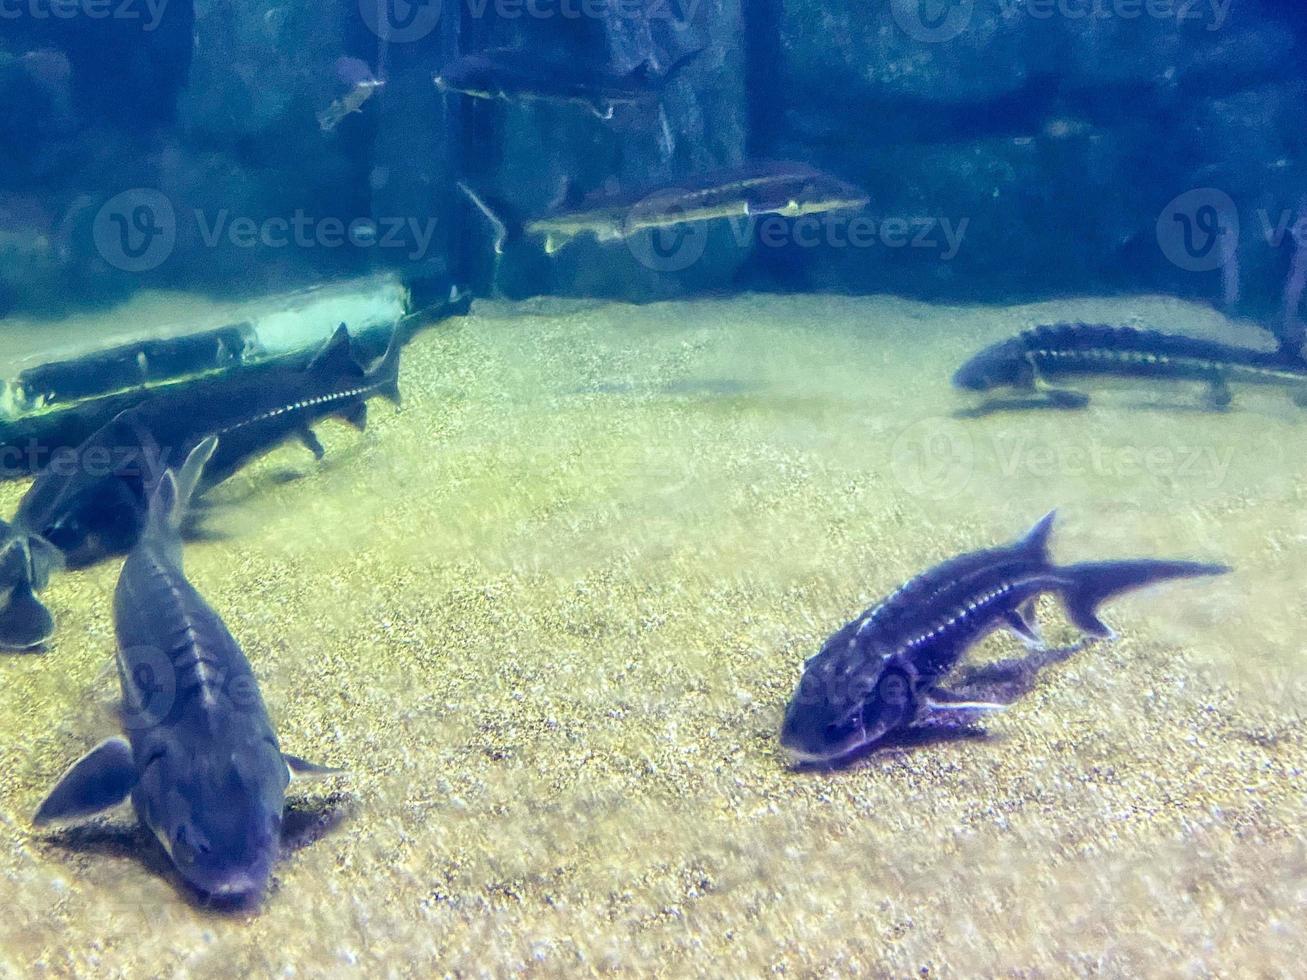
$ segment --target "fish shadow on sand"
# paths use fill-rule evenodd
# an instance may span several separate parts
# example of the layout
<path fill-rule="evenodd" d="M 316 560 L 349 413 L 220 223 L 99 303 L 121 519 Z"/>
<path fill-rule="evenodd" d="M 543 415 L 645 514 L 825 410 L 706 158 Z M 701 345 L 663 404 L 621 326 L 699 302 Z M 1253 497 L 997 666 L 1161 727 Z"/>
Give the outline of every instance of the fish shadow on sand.
<path fill-rule="evenodd" d="M 1096 641 L 1092 637 L 1086 637 L 1067 646 L 1033 649 L 1024 655 L 960 669 L 949 687 L 951 693 L 960 698 L 1009 706 L 1030 692 L 1044 669 L 1067 659 Z M 911 750 L 932 745 L 989 739 L 990 733 L 976 722 L 976 712 L 963 709 L 951 714 L 936 712 L 933 723 L 899 729 L 834 761 L 821 763 L 805 763 L 792 767 L 797 772 L 824 772 L 850 769 L 885 750 Z"/>
<path fill-rule="evenodd" d="M 219 914 L 246 915 L 267 896 L 243 896 L 232 899 L 206 895 L 191 887 L 180 875 L 156 838 L 139 822 L 129 823 L 95 823 L 65 827 L 39 837 L 42 842 L 70 853 L 135 860 L 147 871 L 168 882 L 179 896 L 194 907 Z M 356 810 L 354 797 L 346 792 L 336 792 L 312 801 L 288 801 L 283 817 L 281 844 L 283 856 L 314 844 L 339 828 Z"/>
<path fill-rule="evenodd" d="M 1266 417 L 1279 417 L 1274 412 L 1243 404 L 1237 406 L 1199 401 L 1169 400 L 1149 398 L 1102 402 L 1127 410 L 1168 414 L 1219 417 L 1241 413 L 1251 413 Z M 989 399 L 975 406 L 954 411 L 953 417 L 961 420 L 982 418 L 1002 413 L 1058 412 L 1082 410 L 1089 406 L 1089 401 L 1063 400 L 1041 396 Z"/>
<path fill-rule="evenodd" d="M 989 399 L 974 407 L 955 410 L 952 416 L 958 419 L 974 419 L 1002 413 L 1042 411 L 1055 412 L 1075 411 L 1084 409 L 1088 403 L 1053 399 L 1042 396 Z"/>

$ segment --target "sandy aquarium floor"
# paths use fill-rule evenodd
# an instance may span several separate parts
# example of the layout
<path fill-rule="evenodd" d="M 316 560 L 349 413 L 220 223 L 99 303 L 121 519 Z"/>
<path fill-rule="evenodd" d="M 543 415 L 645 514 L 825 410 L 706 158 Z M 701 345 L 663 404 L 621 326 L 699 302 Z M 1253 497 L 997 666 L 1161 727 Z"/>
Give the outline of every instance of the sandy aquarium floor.
<path fill-rule="evenodd" d="M 1072 302 L 1005 309 L 932 307 L 893 299 L 750 298 L 649 306 L 478 304 L 471 316 L 421 334 L 404 356 L 402 411 L 376 402 L 367 434 L 327 424 L 325 463 L 286 446 L 214 493 L 209 538 L 189 546 L 187 571 L 249 653 L 286 750 L 351 770 L 351 776 L 291 788 L 298 835 L 258 913 L 215 913 L 185 898 L 126 808 L 76 833 L 35 833 L 28 819 L 48 786 L 77 755 L 113 729 L 110 598 L 117 563 L 59 577 L 47 592 L 60 629 L 46 654 L 0 659 L 0 970 L 16 975 L 370 976 L 659 974 L 666 976 L 1274 976 L 1300 973 L 1307 950 L 1306 816 L 1307 418 L 1283 393 L 1237 391 L 1235 411 L 1202 414 L 1190 389 L 1109 392 L 1084 411 L 954 417 L 970 400 L 948 386 L 952 369 L 977 346 L 1038 322 L 1067 318 L 1154 325 L 1252 341 L 1252 329 L 1163 298 Z M 960 551 L 1008 540 L 1056 505 L 1055 556 L 1062 560 L 1157 555 L 1229 561 L 1237 573 L 1122 598 L 1107 611 L 1121 638 L 1048 670 L 1030 695 L 987 724 L 988 737 L 881 752 L 844 771 L 795 773 L 785 765 L 775 730 L 804 658 L 849 617 L 923 567 Z M 973 654 L 981 661 L 1019 652 L 1013 639 L 995 635 Z M 1042 609 L 1054 637 L 1070 633 L 1051 602 Z M 8 514 L 23 486 L 4 485 L 0 503 Z"/>

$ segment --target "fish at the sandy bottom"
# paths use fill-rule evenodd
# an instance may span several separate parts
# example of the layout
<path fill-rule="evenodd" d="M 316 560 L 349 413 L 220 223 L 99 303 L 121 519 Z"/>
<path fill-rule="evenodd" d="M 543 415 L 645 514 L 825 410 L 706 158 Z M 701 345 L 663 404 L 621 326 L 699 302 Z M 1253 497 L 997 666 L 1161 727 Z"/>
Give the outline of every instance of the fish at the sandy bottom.
<path fill-rule="evenodd" d="M 1111 377 L 1196 382 L 1204 386 L 1204 404 L 1211 409 L 1223 409 L 1232 402 L 1231 384 L 1273 385 L 1288 389 L 1296 403 L 1307 406 L 1307 362 L 1291 343 L 1282 342 L 1279 350 L 1265 351 L 1152 330 L 1065 321 L 1036 327 L 985 348 L 970 358 L 954 373 L 954 386 L 981 393 L 1002 389 L 1042 396 L 1051 407 L 1076 408 L 1086 405 L 1089 399 L 1084 393 L 1054 386 L 1053 382 L 1077 378 Z"/>
<path fill-rule="evenodd" d="M 182 879 L 200 895 L 238 903 L 259 898 L 264 891 L 279 853 L 286 788 L 292 775 L 321 775 L 336 772 L 282 753 L 248 660 L 216 611 L 209 606 L 183 573 L 181 532 L 184 510 L 218 441 L 211 436 L 193 450 L 179 471 L 167 470 L 150 495 L 147 526 L 125 562 L 114 594 L 114 619 L 122 703 L 120 715 L 125 735 L 105 740 L 74 764 L 56 784 L 33 817 L 36 825 L 87 818 L 130 799 L 140 821 L 155 834 Z"/>
<path fill-rule="evenodd" d="M 339 417 L 362 430 L 366 424 L 367 401 L 376 395 L 399 401 L 397 376 L 401 339 L 396 331 L 386 352 L 366 367 L 354 358 L 348 332 L 343 323 L 306 366 L 271 365 L 235 378 L 216 379 L 165 389 L 118 415 L 71 452 L 56 454 L 22 497 L 13 520 L 0 528 L 0 649 L 30 649 L 48 640 L 55 623 L 36 596 L 59 566 L 84 566 L 109 555 L 125 553 L 134 545 L 145 522 L 147 489 L 172 460 L 180 459 L 208 435 L 222 437 L 202 477 L 201 492 L 233 474 L 240 466 L 289 439 L 298 438 L 320 458 L 323 450 L 311 427 L 327 417 Z"/>
<path fill-rule="evenodd" d="M 866 192 L 851 183 L 801 163 L 783 162 L 761 162 L 738 168 L 709 172 L 633 191 L 597 192 L 572 205 L 564 204 L 540 216 L 521 221 L 502 202 L 494 202 L 466 184 L 458 185 L 495 228 L 494 249 L 502 255 L 505 244 L 524 235 L 544 237 L 544 251 L 550 255 L 585 235 L 603 244 L 619 242 L 643 232 L 699 222 L 773 214 L 794 217 L 864 208 L 870 201 Z"/>
<path fill-rule="evenodd" d="M 603 120 L 611 119 L 616 108 L 656 103 L 673 79 L 702 53 L 702 48 L 681 56 L 660 72 L 648 60 L 625 74 L 616 74 L 573 62 L 544 57 L 523 49 L 498 48 L 461 56 L 443 67 L 432 79 L 441 92 L 456 93 L 476 99 L 571 104 L 587 109 Z"/>
<path fill-rule="evenodd" d="M 1098 606 L 1112 596 L 1170 579 L 1223 574 L 1229 566 L 1191 561 L 1136 559 L 1053 565 L 1047 550 L 1054 514 L 1050 512 L 1014 544 L 957 556 L 920 574 L 836 632 L 804 666 L 801 680 L 785 711 L 779 740 L 795 763 L 835 763 L 904 730 L 969 716 L 977 717 L 1006 705 L 975 700 L 972 694 L 946 688 L 941 684 L 971 647 L 991 631 L 1007 627 L 1036 649 L 1043 645 L 1034 616 L 1034 602 L 1042 593 L 1058 594 L 1072 623 L 1087 637 L 1109 639 L 1114 634 L 1099 617 Z"/>

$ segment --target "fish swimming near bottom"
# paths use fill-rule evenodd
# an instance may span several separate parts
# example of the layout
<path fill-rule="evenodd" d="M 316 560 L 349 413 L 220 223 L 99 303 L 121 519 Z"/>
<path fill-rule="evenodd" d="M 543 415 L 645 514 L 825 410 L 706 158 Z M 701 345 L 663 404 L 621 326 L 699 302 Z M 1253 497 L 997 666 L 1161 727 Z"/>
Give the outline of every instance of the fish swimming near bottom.
<path fill-rule="evenodd" d="M 1113 377 L 1196 382 L 1203 386 L 1205 405 L 1215 409 L 1225 408 L 1232 400 L 1230 384 L 1274 385 L 1287 389 L 1298 404 L 1307 406 L 1307 360 L 1288 343 L 1271 352 L 1156 331 L 1085 323 L 1059 323 L 1039 326 L 981 350 L 960 367 L 952 379 L 956 387 L 974 391 L 1002 389 L 1043 394 L 1048 404 L 1068 408 L 1083 407 L 1089 400 L 1086 394 L 1054 386 L 1053 382 L 1076 378 Z"/>
<path fill-rule="evenodd" d="M 701 173 L 683 180 L 626 192 L 597 192 L 573 204 L 563 204 L 540 216 L 524 220 L 512 217 L 511 210 L 488 199 L 465 184 L 458 185 L 496 229 L 494 250 L 501 255 L 506 242 L 523 235 L 543 236 L 545 253 L 552 254 L 581 237 L 591 236 L 601 244 L 620 242 L 644 231 L 672 228 L 689 223 L 772 214 L 793 217 L 864 208 L 870 200 L 865 191 L 843 180 L 797 162 L 760 162 L 739 168 Z"/>
<path fill-rule="evenodd" d="M 130 795 L 139 820 L 155 834 L 183 880 L 202 894 L 236 901 L 261 895 L 278 856 L 286 788 L 292 774 L 317 775 L 334 772 L 282 753 L 247 658 L 215 610 L 204 600 L 183 573 L 180 530 L 186 506 L 217 443 L 211 436 L 193 450 L 178 474 L 167 470 L 150 497 L 147 527 L 124 564 L 114 595 L 117 664 L 123 698 L 121 717 L 126 736 L 107 739 L 72 766 L 43 801 L 33 820 L 38 825 L 90 816 L 121 803 Z"/>
<path fill-rule="evenodd" d="M 160 391 L 118 414 L 68 454 L 57 454 L 23 494 L 11 524 L 0 523 L 0 649 L 30 649 L 50 638 L 54 621 L 36 596 L 57 567 L 82 567 L 110 555 L 126 553 L 137 539 L 146 518 L 147 489 L 171 459 L 180 459 L 206 436 L 217 435 L 221 440 L 203 475 L 200 492 L 229 477 L 248 462 L 288 440 L 297 438 L 320 459 L 324 451 L 311 427 L 333 415 L 362 430 L 366 426 L 368 400 L 378 395 L 399 402 L 398 363 L 402 340 L 397 330 L 386 352 L 367 366 L 356 361 L 347 329 L 343 323 L 307 364 L 258 366 L 239 378 L 206 380 Z"/>
<path fill-rule="evenodd" d="M 960 555 L 919 575 L 839 630 L 806 662 L 798 688 L 785 710 L 780 744 L 796 763 L 832 763 L 903 730 L 964 714 L 975 715 L 1006 706 L 976 701 L 940 685 L 969 648 L 991 631 L 1007 627 L 1032 646 L 1043 646 L 1034 617 L 1034 602 L 1044 592 L 1060 595 L 1071 623 L 1091 638 L 1111 638 L 1112 630 L 1099 618 L 1098 606 L 1112 596 L 1170 579 L 1215 575 L 1229 571 L 1228 566 L 1187 561 L 1138 559 L 1054 565 L 1047 546 L 1055 514 L 1049 513 L 1015 544 Z"/>

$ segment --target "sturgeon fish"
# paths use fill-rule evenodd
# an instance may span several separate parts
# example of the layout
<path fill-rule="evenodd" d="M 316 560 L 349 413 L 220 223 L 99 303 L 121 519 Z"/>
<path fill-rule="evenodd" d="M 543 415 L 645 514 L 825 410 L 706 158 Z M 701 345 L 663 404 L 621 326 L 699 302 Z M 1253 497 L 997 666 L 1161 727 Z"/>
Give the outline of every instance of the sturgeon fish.
<path fill-rule="evenodd" d="M 366 426 L 367 400 L 379 395 L 398 402 L 398 363 L 401 344 L 397 331 L 385 353 L 367 368 L 354 359 L 347 330 L 343 323 L 305 367 L 271 365 L 232 379 L 214 379 L 162 392 L 120 413 L 69 454 L 57 454 L 24 494 L 11 523 L 0 525 L 0 614 L 0 648 L 25 649 L 39 645 L 51 636 L 53 621 L 36 596 L 58 566 L 82 567 L 109 555 L 126 553 L 135 543 L 145 522 L 147 492 L 171 457 L 179 459 L 209 434 L 221 439 L 203 475 L 198 493 L 229 477 L 244 464 L 289 439 L 298 438 L 320 459 L 324 451 L 311 426 L 333 415 L 362 430 Z"/>
<path fill-rule="evenodd" d="M 695 222 L 773 214 L 792 217 L 863 208 L 870 202 L 865 190 L 802 163 L 766 162 L 733 169 L 704 173 L 676 183 L 661 184 L 632 192 L 601 192 L 524 221 L 513 216 L 509 209 L 460 182 L 459 187 L 495 228 L 494 250 L 501 255 L 506 243 L 523 235 L 542 236 L 546 254 L 553 254 L 586 234 L 602 244 L 619 242 L 648 230 L 671 228 Z"/>
<path fill-rule="evenodd" d="M 535 101 L 582 106 L 604 120 L 611 120 L 617 107 L 639 106 L 656 102 L 676 75 L 703 52 L 699 49 L 677 59 L 666 70 L 658 71 L 648 60 L 626 74 L 616 74 L 573 63 L 544 58 L 525 50 L 501 48 L 460 56 L 432 77 L 435 84 L 442 92 L 456 93 L 480 100 Z"/>
<path fill-rule="evenodd" d="M 957 556 L 915 577 L 831 636 L 816 655 L 806 661 L 799 687 L 785 710 L 780 743 L 796 763 L 832 763 L 902 730 L 975 716 L 1006 705 L 976 701 L 940 685 L 969 648 L 994 629 L 1009 628 L 1032 646 L 1043 647 L 1034 615 L 1034 602 L 1043 592 L 1059 594 L 1071 622 L 1090 638 L 1112 638 L 1113 632 L 1098 616 L 1098 606 L 1112 596 L 1169 579 L 1223 574 L 1228 566 L 1187 561 L 1140 559 L 1053 565 L 1047 550 L 1055 514 L 1050 512 L 1013 544 Z"/>
<path fill-rule="evenodd" d="M 952 380 L 957 387 L 979 392 L 1005 387 L 1019 391 L 1044 393 L 1050 403 L 1063 407 L 1081 407 L 1089 402 L 1083 393 L 1054 387 L 1051 382 L 1069 378 L 1114 376 L 1199 382 L 1205 386 L 1205 400 L 1210 408 L 1224 408 L 1232 402 L 1231 383 L 1283 386 L 1290 390 L 1297 404 L 1307 405 L 1307 361 L 1287 343 L 1271 352 L 1150 330 L 1082 323 L 1061 323 L 1039 326 L 985 348 L 964 363 Z"/>
<path fill-rule="evenodd" d="M 123 698 L 121 716 L 126 735 L 101 742 L 63 774 L 34 816 L 36 825 L 87 817 L 122 803 L 130 796 L 139 820 L 154 833 L 184 881 L 202 895 L 243 901 L 262 894 L 279 852 L 286 788 L 292 775 L 321 775 L 337 772 L 282 753 L 248 660 L 220 617 L 184 576 L 180 530 L 187 501 L 198 487 L 205 462 L 213 456 L 217 440 L 209 436 L 193 450 L 178 473 L 168 469 L 150 496 L 146 528 L 124 564 L 114 595 L 117 664 Z"/>

